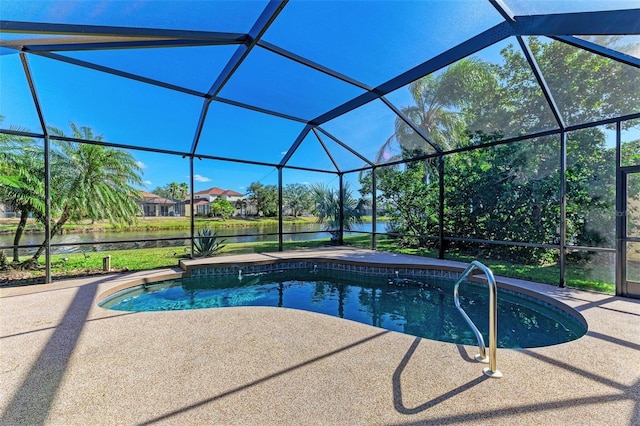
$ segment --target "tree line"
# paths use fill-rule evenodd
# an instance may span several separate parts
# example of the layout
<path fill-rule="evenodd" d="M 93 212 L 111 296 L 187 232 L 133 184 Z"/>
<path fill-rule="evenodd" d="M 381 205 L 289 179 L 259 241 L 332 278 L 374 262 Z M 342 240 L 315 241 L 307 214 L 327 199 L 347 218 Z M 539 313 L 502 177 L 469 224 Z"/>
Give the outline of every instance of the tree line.
<path fill-rule="evenodd" d="M 293 183 L 283 186 L 283 210 L 294 217 L 307 213 L 311 214 L 316 217 L 318 223 L 325 223 L 324 229 L 330 232 L 333 241 L 339 240 L 340 217 L 341 207 L 340 203 L 342 197 L 342 217 L 344 231 L 350 231 L 357 224 L 362 223 L 362 219 L 366 205 L 366 199 L 357 197 L 346 182 L 340 195 L 340 189 L 321 183 L 316 183 L 309 185 L 301 183 Z M 253 182 L 248 189 L 247 196 L 255 203 L 257 215 L 262 215 L 266 217 L 274 217 L 278 215 L 278 189 L 276 185 L 264 185 L 258 182 Z"/>
<path fill-rule="evenodd" d="M 236 212 L 241 216 L 277 217 L 279 212 L 278 201 L 278 186 L 270 184 L 266 185 L 260 182 L 252 182 L 248 187 L 244 197 L 234 202 L 218 197 L 209 204 L 210 216 L 219 216 L 226 220 Z M 283 206 L 284 214 L 296 218 L 302 215 L 318 213 L 318 204 L 332 198 L 331 196 L 324 196 L 334 190 L 321 184 L 290 183 L 283 186 Z M 176 200 L 186 200 L 190 194 L 188 184 L 172 182 L 162 186 L 157 187 L 151 192 L 155 195 Z M 252 208 L 248 209 L 250 204 Z"/>
<path fill-rule="evenodd" d="M 376 169 L 378 201 L 390 219 L 390 231 L 402 234 L 401 244 L 428 247 L 437 245 L 440 206 L 439 191 L 440 172 L 444 172 L 445 199 L 444 210 L 444 230 L 446 236 L 471 239 L 558 244 L 560 216 L 560 133 L 499 145 L 501 139 L 557 128 L 549 106 L 523 55 L 510 45 L 502 49 L 500 64 L 473 58 L 463 59 L 439 73 L 426 76 L 408 85 L 413 103 L 400 109 L 433 143 L 444 151 L 466 149 L 462 152 L 443 156 L 443 165 L 437 157 Z M 548 43 L 530 37 L 530 45 L 566 125 L 580 124 L 636 112 L 640 103 L 640 73 L 638 69 L 555 41 Z M 580 246 L 615 248 L 616 149 L 607 143 L 606 134 L 615 126 L 601 126 L 577 130 L 567 133 L 566 193 L 567 197 L 567 243 Z M 401 119 L 396 120 L 396 130 L 379 149 L 378 160 L 410 160 L 435 151 Z M 493 245 L 485 248 L 487 255 L 525 262 L 553 261 L 553 251 L 535 248 Z M 623 144 L 621 156 L 627 164 L 640 164 L 640 139 Z M 362 195 L 371 194 L 371 171 L 361 175 Z M 640 121 L 622 122 L 623 129 L 631 127 L 640 128 Z M 640 188 L 632 188 L 628 193 L 637 200 L 640 196 Z M 459 248 L 472 247 L 471 243 L 455 242 Z M 394 158 L 389 152 L 400 152 Z"/>
<path fill-rule="evenodd" d="M 51 224 L 51 236 L 58 234 L 66 223 L 83 219 L 98 220 L 106 219 L 116 225 L 133 223 L 140 208 L 135 200 L 141 198 L 136 186 L 142 186 L 141 169 L 133 156 L 126 151 L 97 144 L 69 142 L 55 139 L 50 143 L 50 207 L 53 220 Z M 0 138 L 0 199 L 20 214 L 19 221 L 14 237 L 13 262 L 19 263 L 18 246 L 26 226 L 28 218 L 33 217 L 45 226 L 45 183 L 44 150 L 42 145 L 29 138 L 2 134 Z M 102 141 L 102 136 L 94 134 L 91 128 L 77 126 L 70 122 L 73 137 L 93 141 Z M 32 256 L 20 266 L 27 268 L 36 268 L 40 257 L 49 243 L 46 238 Z M 49 131 L 54 136 L 66 136 L 62 130 L 50 126 Z"/>
<path fill-rule="evenodd" d="M 141 211 L 138 201 L 143 198 L 138 187 L 142 186 L 142 169 L 134 157 L 127 151 L 98 144 L 69 142 L 58 139 L 51 139 L 49 155 L 50 179 L 51 238 L 60 233 L 67 222 L 107 220 L 115 226 L 135 223 Z M 46 219 L 45 184 L 45 158 L 44 147 L 31 138 L 0 133 L 0 200 L 19 214 L 13 242 L 13 266 L 28 269 L 37 268 L 39 259 L 49 242 L 46 238 L 29 259 L 21 262 L 18 248 L 29 219 L 33 218 L 44 227 Z M 318 184 L 310 185 L 295 183 L 286 185 L 283 189 L 283 208 L 294 217 L 309 213 L 316 216 L 330 232 L 338 228 L 339 212 L 339 198 L 337 190 Z M 217 198 L 209 204 L 211 214 L 227 218 L 238 209 L 246 214 L 248 201 L 256 206 L 256 216 L 275 217 L 278 213 L 278 191 L 276 186 L 252 182 L 246 194 L 247 199 L 238 200 L 235 205 L 222 198 Z M 171 182 L 152 191 L 157 196 L 183 201 L 188 195 L 188 184 Z M 79 127 L 71 121 L 72 138 L 100 142 L 103 138 L 88 127 Z M 350 229 L 351 224 L 361 221 L 361 203 L 345 215 L 346 230 Z M 49 132 L 54 136 L 67 137 L 59 128 L 48 127 Z M 3 253 L 2 264 L 6 262 Z"/>

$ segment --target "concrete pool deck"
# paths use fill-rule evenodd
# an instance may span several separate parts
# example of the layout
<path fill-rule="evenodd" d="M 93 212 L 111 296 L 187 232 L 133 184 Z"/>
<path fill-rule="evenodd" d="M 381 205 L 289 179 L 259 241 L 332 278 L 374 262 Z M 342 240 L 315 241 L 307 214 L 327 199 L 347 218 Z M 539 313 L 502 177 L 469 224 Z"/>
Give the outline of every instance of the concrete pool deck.
<path fill-rule="evenodd" d="M 510 284 L 525 287 L 555 298 L 578 310 L 590 324 L 588 334 L 575 341 L 551 347 L 522 350 L 498 349 L 498 368 L 505 376 L 497 380 L 482 375 L 483 366 L 472 359 L 478 348 L 422 339 L 324 315 L 282 308 L 254 307 L 147 313 L 125 313 L 101 309 L 96 303 L 104 293 L 133 280 L 149 280 L 180 272 L 178 268 L 59 281 L 52 284 L 0 288 L 0 408 L 2 425 L 114 425 L 175 424 L 268 425 L 397 425 L 490 423 L 495 424 L 640 425 L 640 300 L 626 299 L 601 294 L 506 279 Z M 208 260 L 225 263 L 280 257 L 332 258 L 397 265 L 438 264 L 455 267 L 463 264 L 356 249 L 335 249 L 220 257 Z"/>

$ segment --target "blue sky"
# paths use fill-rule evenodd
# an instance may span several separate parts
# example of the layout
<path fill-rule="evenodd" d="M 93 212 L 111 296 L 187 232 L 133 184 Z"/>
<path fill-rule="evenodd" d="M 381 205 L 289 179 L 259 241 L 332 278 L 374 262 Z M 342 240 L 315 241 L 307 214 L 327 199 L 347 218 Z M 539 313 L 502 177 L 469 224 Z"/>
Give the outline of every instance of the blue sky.
<path fill-rule="evenodd" d="M 463 13 L 469 1 L 401 2 L 352 2 L 290 2 L 265 35 L 265 40 L 356 78 L 370 85 L 377 85 L 474 34 L 498 22 L 500 18 L 487 1 L 474 1 L 482 6 L 472 23 Z M 29 55 L 29 62 L 47 123 L 69 132 L 68 121 L 90 127 L 110 142 L 183 151 L 190 151 L 203 102 L 201 98 L 59 62 Z M 43 22 L 155 27 L 246 33 L 264 8 L 265 1 L 198 2 L 150 1 L 25 1 L 5 1 L 1 2 L 2 19 Z M 360 89 L 278 56 L 257 47 L 221 92 L 221 96 L 310 119 L 362 93 Z M 213 102 L 197 150 L 202 154 L 278 163 L 303 128 L 303 124 Z M 205 93 L 236 49 L 234 45 L 174 49 L 149 49 L 63 52 L 70 57 L 165 81 Z M 3 127 L 17 126 L 38 131 L 39 125 L 17 54 L 1 56 Z M 195 160 L 195 190 L 216 186 L 241 192 L 254 180 L 273 185 L 278 181 L 276 169 L 208 160 Z M 359 130 L 345 119 L 326 124 L 338 137 L 351 140 L 371 158 L 393 131 L 393 114 L 384 106 L 376 105 L 376 116 L 361 123 Z M 189 159 L 131 150 L 142 166 L 148 190 L 172 181 L 188 181 Z M 289 164 L 324 169 L 333 167 L 311 134 Z M 283 177 L 284 183 L 320 181 L 337 185 L 337 177 L 328 174 L 287 171 Z M 456 20 L 468 21 L 463 30 L 443 36 L 436 43 L 423 41 L 425 32 L 448 28 Z M 348 168 L 362 167 L 363 162 L 327 139 L 341 167 Z M 3 34 L 3 40 L 28 38 L 28 34 Z M 377 28 L 367 28 L 362 22 L 377 22 Z"/>
<path fill-rule="evenodd" d="M 385 1 L 290 1 L 262 39 L 373 86 L 376 86 L 501 21 L 501 17 L 486 0 Z M 68 121 L 91 128 L 109 142 L 187 152 L 191 149 L 203 102 L 202 98 L 28 54 L 28 59 L 47 124 L 69 131 Z M 8 20 L 99 25 L 137 26 L 246 33 L 264 8 L 266 1 L 4 1 L 0 5 L 1 18 Z M 364 92 L 358 88 L 256 47 L 219 95 L 309 120 Z M 200 154 L 278 163 L 305 125 L 213 101 L 197 149 Z M 199 47 L 62 52 L 69 57 L 164 81 L 205 93 L 236 50 L 235 46 Z M 324 128 L 372 160 L 393 130 L 395 115 L 382 102 L 377 101 L 325 124 Z M 0 48 L 0 113 L 5 117 L 1 127 L 18 127 L 39 132 L 39 124 L 18 55 Z M 194 161 L 196 191 L 216 186 L 244 193 L 250 182 L 277 184 L 276 169 L 203 159 Z M 171 182 L 189 182 L 189 161 L 180 157 L 130 150 L 143 169 L 147 191 Z M 333 167 L 314 136 L 310 135 L 290 161 L 292 165 L 325 169 Z M 284 184 L 322 182 L 337 186 L 337 177 L 331 174 L 285 171 Z M 330 140 L 323 138 L 343 170 L 361 167 L 363 162 Z M 398 108 L 411 103 L 405 88 L 388 95 Z M 563 2 L 566 9 L 597 7 L 601 2 Z M 1 34 L 2 41 L 33 37 L 25 34 Z M 519 1 L 507 1 L 515 9 L 527 10 L 533 6 Z M 498 59 L 498 46 L 485 52 L 485 58 Z M 356 175 L 347 177 L 358 188 Z M 558 8 L 557 2 L 548 2 L 547 7 Z M 616 0 L 614 7 L 630 3 Z"/>

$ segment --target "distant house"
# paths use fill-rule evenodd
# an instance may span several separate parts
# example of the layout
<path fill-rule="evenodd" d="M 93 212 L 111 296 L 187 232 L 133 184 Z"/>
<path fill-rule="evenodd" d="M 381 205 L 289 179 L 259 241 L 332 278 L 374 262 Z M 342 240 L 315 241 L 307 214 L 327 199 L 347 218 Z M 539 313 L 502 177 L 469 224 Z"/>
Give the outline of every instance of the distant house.
<path fill-rule="evenodd" d="M 140 191 L 142 198 L 135 201 L 140 205 L 145 217 L 176 216 L 180 216 L 184 215 L 184 203 L 180 201 L 162 197 L 155 194 L 143 191 Z"/>
<path fill-rule="evenodd" d="M 14 218 L 20 215 L 13 209 L 10 205 L 0 202 L 0 218 Z"/>
<path fill-rule="evenodd" d="M 196 215 L 208 215 L 210 212 L 210 203 L 217 198 L 225 199 L 235 206 L 236 202 L 243 199 L 243 194 L 237 192 L 232 190 L 227 190 L 215 187 L 209 189 L 200 191 L 194 193 L 194 202 Z M 185 215 L 189 216 L 191 211 L 190 206 L 190 198 L 185 201 Z"/>
<path fill-rule="evenodd" d="M 218 198 L 226 199 L 227 201 L 234 202 L 242 198 L 243 194 L 237 192 L 232 190 L 226 190 L 215 187 L 194 193 L 194 199 L 206 199 L 210 202 Z"/>
<path fill-rule="evenodd" d="M 210 211 L 210 207 L 209 206 L 210 202 L 206 199 L 202 198 L 203 199 L 195 199 L 194 197 L 194 202 L 196 215 L 208 215 Z M 189 198 L 188 200 L 184 201 L 185 207 L 185 216 L 190 216 L 191 208 L 190 204 L 191 202 Z"/>

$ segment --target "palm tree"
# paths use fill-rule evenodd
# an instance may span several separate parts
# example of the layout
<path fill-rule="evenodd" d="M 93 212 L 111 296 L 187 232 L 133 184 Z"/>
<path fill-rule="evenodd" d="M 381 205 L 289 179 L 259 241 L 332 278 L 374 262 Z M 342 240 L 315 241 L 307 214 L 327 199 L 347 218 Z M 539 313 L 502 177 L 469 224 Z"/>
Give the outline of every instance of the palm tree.
<path fill-rule="evenodd" d="M 239 212 L 240 217 L 241 216 L 246 216 L 247 212 L 247 201 L 244 199 L 239 199 L 235 201 L 234 206 Z"/>
<path fill-rule="evenodd" d="M 486 129 L 487 119 L 481 114 L 492 114 L 496 108 L 469 108 L 473 106 L 492 104 L 493 99 L 500 96 L 499 83 L 491 64 L 474 58 L 460 60 L 439 73 L 425 76 L 409 84 L 408 88 L 413 101 L 410 105 L 400 108 L 401 113 L 428 138 L 431 143 L 443 151 L 448 151 L 469 143 L 471 139 L 468 130 L 482 130 Z M 386 205 L 389 214 L 398 216 L 399 222 L 390 221 L 400 232 L 404 226 L 420 235 L 429 222 L 425 220 L 415 221 L 414 214 L 418 213 L 422 216 L 429 216 L 429 206 L 416 207 L 412 202 L 428 201 L 429 186 L 435 182 L 439 175 L 439 158 L 431 157 L 419 162 L 410 162 L 404 167 L 397 165 L 378 169 L 378 188 L 386 188 L 379 197 L 380 205 Z M 378 150 L 375 161 L 381 163 L 415 158 L 425 154 L 435 153 L 435 149 L 401 118 L 396 117 L 393 133 Z M 371 171 L 361 172 L 360 178 L 365 192 L 370 191 Z M 410 193 L 414 197 L 407 198 Z"/>
<path fill-rule="evenodd" d="M 59 232 L 68 220 L 93 219 L 106 218 L 113 224 L 133 223 L 140 209 L 135 200 L 140 198 L 139 192 L 133 185 L 142 186 L 141 169 L 132 155 L 123 150 L 95 144 L 58 141 L 51 155 L 52 179 L 51 186 L 55 191 L 55 195 L 52 199 L 52 206 L 59 216 L 51 230 L 51 237 Z M 87 127 L 78 128 L 74 123 L 70 123 L 74 138 L 99 141 L 103 138 L 94 134 L 92 129 Z M 44 241 L 30 260 L 25 262 L 25 266 L 35 266 L 48 241 Z M 52 135 L 65 136 L 61 129 L 49 128 Z"/>
<path fill-rule="evenodd" d="M 460 60 L 437 75 L 427 75 L 409 84 L 409 90 L 414 104 L 399 109 L 403 114 L 428 137 L 433 144 L 446 151 L 457 147 L 467 128 L 463 111 L 465 105 L 489 92 L 487 87 L 497 85 L 497 81 L 488 63 L 474 58 Z M 395 131 L 378 150 L 376 162 L 392 161 L 434 151 L 414 130 L 398 117 L 395 122 Z M 399 145 L 401 154 L 392 155 L 394 145 Z"/>
<path fill-rule="evenodd" d="M 187 183 L 183 182 L 179 183 L 178 186 L 177 199 L 184 200 L 187 196 L 189 192 L 189 187 Z"/>
<path fill-rule="evenodd" d="M 187 184 L 183 182 L 181 183 L 171 182 L 166 187 L 169 198 L 183 200 L 185 199 L 189 191 L 189 188 Z"/>
<path fill-rule="evenodd" d="M 14 237 L 13 262 L 19 262 L 19 253 L 18 246 L 22 237 L 27 223 L 27 219 L 32 216 L 43 224 L 45 217 L 44 186 L 44 167 L 43 150 L 30 138 L 7 135 L 0 135 L 0 200 L 20 213 L 20 218 Z"/>
<path fill-rule="evenodd" d="M 315 200 L 315 206 L 313 213 L 317 218 L 317 223 L 325 223 L 324 229 L 332 234 L 332 241 L 339 241 L 340 237 L 339 233 L 336 229 L 340 228 L 340 190 L 329 187 L 321 183 L 316 183 L 311 186 L 311 190 Z M 342 194 L 343 202 L 343 229 L 348 232 L 352 230 L 355 224 L 361 224 L 365 200 L 355 198 L 350 189 L 347 181 L 343 186 Z"/>
<path fill-rule="evenodd" d="M 7 204 L 20 213 L 20 219 L 14 235 L 13 262 L 19 262 L 19 251 L 18 246 L 25 230 L 28 218 L 32 216 L 43 224 L 45 220 L 44 186 L 44 170 L 42 162 L 42 158 L 38 158 L 30 153 L 25 152 L 20 157 L 16 157 L 12 165 L 14 168 L 14 175 L 10 176 L 4 175 L 0 176 L 0 192 L 5 199 Z"/>
<path fill-rule="evenodd" d="M 169 197 L 169 198 L 176 199 L 177 197 L 178 189 L 178 185 L 176 182 L 172 182 L 167 185 L 167 190 Z"/>

